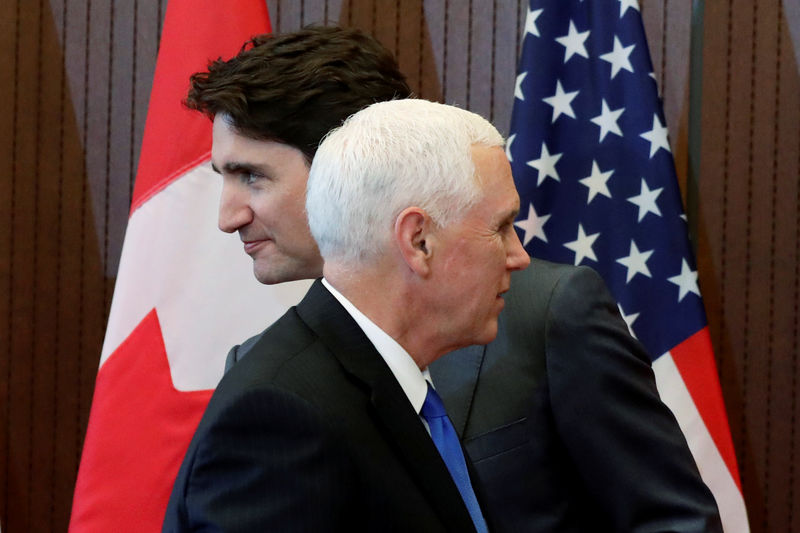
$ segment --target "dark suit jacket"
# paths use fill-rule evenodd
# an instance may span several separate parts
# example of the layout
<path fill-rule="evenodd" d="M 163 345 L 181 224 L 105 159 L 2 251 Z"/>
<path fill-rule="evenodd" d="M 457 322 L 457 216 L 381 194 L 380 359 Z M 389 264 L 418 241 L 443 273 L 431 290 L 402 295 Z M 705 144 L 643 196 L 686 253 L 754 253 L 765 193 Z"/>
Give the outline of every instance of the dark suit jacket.
<path fill-rule="evenodd" d="M 386 364 L 358 325 L 318 280 L 297 307 L 289 310 L 278 322 L 247 343 L 248 353 L 220 382 L 194 435 L 174 485 L 163 527 L 164 532 L 193 531 L 251 532 L 398 531 L 463 532 L 475 530 L 458 491 L 425 428 Z"/>
<path fill-rule="evenodd" d="M 533 260 L 529 269 L 514 274 L 500 320 L 498 338 L 486 347 L 472 347 L 448 354 L 430 366 L 434 382 L 472 460 L 485 495 L 484 512 L 493 518 L 494 532 L 667 532 L 722 531 L 714 498 L 703 482 L 674 416 L 659 399 L 649 359 L 640 344 L 632 338 L 601 278 L 591 269 Z"/>

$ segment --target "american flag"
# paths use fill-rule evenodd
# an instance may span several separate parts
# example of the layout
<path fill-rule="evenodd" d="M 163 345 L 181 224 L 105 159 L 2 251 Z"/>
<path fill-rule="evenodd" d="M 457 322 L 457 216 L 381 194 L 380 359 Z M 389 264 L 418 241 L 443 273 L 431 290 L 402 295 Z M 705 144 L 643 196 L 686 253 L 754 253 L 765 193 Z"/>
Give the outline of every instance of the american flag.
<path fill-rule="evenodd" d="M 511 129 L 506 148 L 521 200 L 521 212 L 515 224 L 528 252 L 535 257 L 594 268 L 605 279 L 632 334 L 638 338 L 652 356 L 661 394 L 678 418 L 703 475 L 718 500 L 726 531 L 747 531 L 747 523 L 730 436 L 708 335 L 706 319 L 666 126 L 637 0 L 531 0 L 525 22 L 521 58 L 516 82 Z M 691 409 L 680 409 L 680 389 L 689 393 Z M 703 436 L 688 435 L 697 424 L 687 419 L 699 417 Z M 710 453 L 715 459 L 703 462 Z"/>

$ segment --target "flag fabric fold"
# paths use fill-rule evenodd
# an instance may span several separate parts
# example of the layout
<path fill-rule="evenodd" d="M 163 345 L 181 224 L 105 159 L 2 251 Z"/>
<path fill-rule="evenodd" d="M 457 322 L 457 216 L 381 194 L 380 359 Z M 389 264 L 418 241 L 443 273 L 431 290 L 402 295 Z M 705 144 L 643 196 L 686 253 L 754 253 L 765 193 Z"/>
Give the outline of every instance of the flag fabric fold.
<path fill-rule="evenodd" d="M 674 411 L 703 477 L 718 500 L 725 532 L 747 532 L 748 527 L 737 467 L 710 340 L 672 154 L 637 0 L 531 0 L 525 21 L 521 55 L 516 82 L 511 129 L 506 148 L 521 200 L 521 212 L 515 224 L 526 248 L 534 257 L 593 267 L 606 281 L 630 330 L 650 352 L 661 398 Z"/>
<path fill-rule="evenodd" d="M 215 227 L 221 182 L 210 168 L 211 124 L 207 118 L 182 106 L 192 73 L 204 70 L 210 60 L 233 56 L 247 39 L 271 30 L 264 0 L 170 0 L 167 7 L 131 209 L 72 506 L 70 532 L 160 532 L 171 488 L 189 441 L 223 371 L 225 355 L 231 346 L 262 330 L 299 299 L 308 284 L 292 283 L 277 287 L 262 286 L 253 278 L 251 264 L 236 236 L 223 234 Z"/>

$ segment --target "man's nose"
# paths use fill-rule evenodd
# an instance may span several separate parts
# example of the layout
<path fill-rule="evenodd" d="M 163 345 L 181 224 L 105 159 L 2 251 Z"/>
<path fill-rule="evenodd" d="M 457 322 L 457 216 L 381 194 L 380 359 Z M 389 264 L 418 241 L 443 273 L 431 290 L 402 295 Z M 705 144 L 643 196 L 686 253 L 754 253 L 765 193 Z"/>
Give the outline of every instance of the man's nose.
<path fill-rule="evenodd" d="M 223 180 L 223 184 L 219 207 L 218 226 L 221 231 L 228 233 L 232 233 L 252 222 L 253 217 L 253 213 L 248 201 L 248 195 L 234 184 L 226 183 L 227 180 Z"/>
<path fill-rule="evenodd" d="M 530 263 L 530 257 L 524 248 L 518 236 L 516 231 L 512 231 L 513 235 L 509 248 L 507 256 L 507 268 L 512 271 L 525 269 Z"/>

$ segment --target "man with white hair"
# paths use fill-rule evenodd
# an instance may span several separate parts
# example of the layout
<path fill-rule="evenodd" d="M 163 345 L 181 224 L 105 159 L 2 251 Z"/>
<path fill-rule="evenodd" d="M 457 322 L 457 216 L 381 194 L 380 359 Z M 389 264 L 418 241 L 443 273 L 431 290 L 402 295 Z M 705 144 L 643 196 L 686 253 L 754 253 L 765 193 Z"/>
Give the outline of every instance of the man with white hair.
<path fill-rule="evenodd" d="M 468 466 L 451 425 L 428 378 L 428 364 L 455 348 L 490 342 L 497 335 L 497 321 L 512 273 L 530 263 L 512 225 L 520 203 L 498 131 L 478 115 L 450 106 L 419 100 L 397 100 L 373 105 L 349 118 L 342 127 L 329 134 L 316 152 L 310 172 L 306 203 L 310 229 L 324 260 L 323 279 L 315 282 L 301 303 L 249 343 L 249 353 L 226 374 L 210 402 L 181 467 L 166 514 L 164 531 L 487 531 L 478 488 L 472 486 Z M 224 160 L 225 145 L 215 130 L 214 160 Z M 215 129 L 225 127 L 225 116 L 215 118 Z"/>

